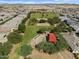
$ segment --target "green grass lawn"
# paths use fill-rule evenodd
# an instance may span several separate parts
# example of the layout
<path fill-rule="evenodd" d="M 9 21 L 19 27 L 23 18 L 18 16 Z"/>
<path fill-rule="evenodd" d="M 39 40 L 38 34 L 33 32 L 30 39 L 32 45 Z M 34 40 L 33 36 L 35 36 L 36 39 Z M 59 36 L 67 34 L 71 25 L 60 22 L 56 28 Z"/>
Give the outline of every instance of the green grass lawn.
<path fill-rule="evenodd" d="M 42 13 L 31 13 L 30 19 L 37 18 L 42 18 Z"/>
<path fill-rule="evenodd" d="M 56 16 L 57 16 L 57 14 L 52 12 L 42 13 L 38 13 L 40 12 L 36 13 L 31 13 L 30 18 L 31 19 L 36 18 L 34 19 L 41 18 L 52 18 Z"/>
<path fill-rule="evenodd" d="M 44 26 L 45 27 L 37 26 L 33 25 L 35 26 L 27 26 L 26 29 L 25 33 L 23 37 L 23 42 L 25 42 L 25 43 L 30 41 L 31 39 L 37 35 L 37 31 L 41 28 L 45 28 L 43 27 L 47 28 L 51 28 L 51 26 L 46 27 Z"/>
<path fill-rule="evenodd" d="M 35 32 L 38 30 L 37 26 L 28 26 L 25 28 L 27 28 L 24 34 L 23 41 L 23 42 L 27 42 L 31 40 L 34 36 L 36 36 L 37 33 Z"/>

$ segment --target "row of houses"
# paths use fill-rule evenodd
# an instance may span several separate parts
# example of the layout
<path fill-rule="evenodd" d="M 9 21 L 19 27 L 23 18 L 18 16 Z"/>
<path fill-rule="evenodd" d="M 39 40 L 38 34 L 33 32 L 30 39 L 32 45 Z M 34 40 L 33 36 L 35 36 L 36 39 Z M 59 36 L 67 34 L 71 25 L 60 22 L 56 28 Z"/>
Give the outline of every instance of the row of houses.
<path fill-rule="evenodd" d="M 63 21 L 67 24 L 68 24 L 73 28 L 74 28 L 76 32 L 79 32 L 79 23 L 76 21 L 66 17 L 67 16 L 63 17 L 65 16 L 61 17 L 60 16 L 61 21 Z"/>
<path fill-rule="evenodd" d="M 13 18 L 7 22 L 1 25 L 0 26 L 0 42 L 3 43 L 7 41 L 7 38 L 6 38 L 8 34 L 14 30 L 14 29 L 18 29 L 18 26 L 21 22 L 26 16 L 27 12 L 26 14 L 20 14 L 17 16 Z"/>
<path fill-rule="evenodd" d="M 77 32 L 79 32 L 79 23 L 77 21 L 73 20 L 72 21 L 69 17 L 68 19 L 65 15 L 65 17 L 60 17 L 61 21 L 63 21 L 70 26 L 75 29 L 75 32 L 72 32 L 72 34 L 64 34 L 63 37 L 65 38 L 69 45 L 72 50 L 73 53 L 79 53 L 79 37 L 78 37 L 74 34 Z"/>

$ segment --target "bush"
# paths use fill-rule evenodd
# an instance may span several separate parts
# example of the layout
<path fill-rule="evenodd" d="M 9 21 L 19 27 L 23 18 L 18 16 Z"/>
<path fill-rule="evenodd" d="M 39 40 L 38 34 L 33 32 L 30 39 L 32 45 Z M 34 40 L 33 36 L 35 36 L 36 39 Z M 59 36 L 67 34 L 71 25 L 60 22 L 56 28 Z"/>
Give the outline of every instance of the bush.
<path fill-rule="evenodd" d="M 8 41 L 14 44 L 16 44 L 22 41 L 22 35 L 17 32 L 11 32 L 7 37 Z"/>

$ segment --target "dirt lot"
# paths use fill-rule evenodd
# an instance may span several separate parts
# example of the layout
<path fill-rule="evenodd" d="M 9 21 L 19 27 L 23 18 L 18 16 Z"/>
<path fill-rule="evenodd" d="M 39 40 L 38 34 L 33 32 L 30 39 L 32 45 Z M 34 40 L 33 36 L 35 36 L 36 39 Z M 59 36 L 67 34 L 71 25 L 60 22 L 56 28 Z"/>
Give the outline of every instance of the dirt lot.
<path fill-rule="evenodd" d="M 32 55 L 31 54 L 32 59 L 75 59 L 75 56 L 74 58 L 73 54 L 66 50 L 58 53 L 56 53 L 52 55 L 47 54 L 42 52 L 38 52 L 37 50 L 33 50 Z"/>

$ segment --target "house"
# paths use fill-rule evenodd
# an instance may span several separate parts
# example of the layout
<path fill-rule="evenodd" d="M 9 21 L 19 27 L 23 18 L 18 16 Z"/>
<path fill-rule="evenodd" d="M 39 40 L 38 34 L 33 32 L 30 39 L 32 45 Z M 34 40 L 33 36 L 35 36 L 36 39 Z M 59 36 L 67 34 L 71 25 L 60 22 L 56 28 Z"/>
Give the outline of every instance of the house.
<path fill-rule="evenodd" d="M 76 21 L 66 17 L 59 17 L 61 20 L 62 21 L 69 25 L 73 28 L 75 28 L 73 29 L 77 32 L 79 32 L 79 23 Z"/>
<path fill-rule="evenodd" d="M 75 32 L 79 32 L 79 23 L 73 20 L 65 20 L 64 22 L 68 24 L 73 28 L 77 31 Z"/>
<path fill-rule="evenodd" d="M 57 41 L 56 35 L 53 33 L 49 33 L 48 36 L 48 41 L 53 42 L 51 43 L 56 43 Z"/>
<path fill-rule="evenodd" d="M 67 33 L 63 34 L 63 36 L 69 45 L 71 49 L 72 53 L 79 53 L 79 37 L 76 36 L 74 32 L 71 34 L 71 35 Z"/>

